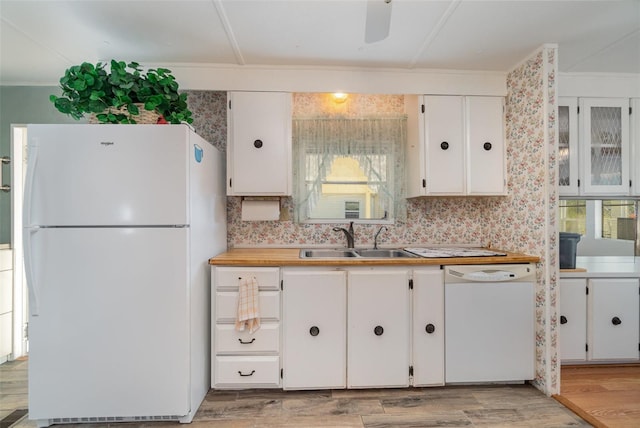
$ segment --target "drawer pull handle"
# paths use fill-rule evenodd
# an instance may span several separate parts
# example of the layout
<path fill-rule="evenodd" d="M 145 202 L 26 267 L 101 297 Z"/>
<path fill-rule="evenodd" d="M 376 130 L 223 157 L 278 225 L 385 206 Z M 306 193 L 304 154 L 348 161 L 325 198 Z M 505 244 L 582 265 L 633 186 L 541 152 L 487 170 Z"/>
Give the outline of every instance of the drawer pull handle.
<path fill-rule="evenodd" d="M 432 323 L 426 325 L 425 330 L 428 334 L 430 334 L 434 333 L 435 329 L 435 327 Z"/>
<path fill-rule="evenodd" d="M 563 314 L 560 318 L 560 324 L 565 324 L 569 321 L 567 319 Z"/>
<path fill-rule="evenodd" d="M 384 330 L 382 326 L 376 326 L 374 329 L 374 334 L 377 336 L 381 336 L 383 334 Z"/>
<path fill-rule="evenodd" d="M 252 376 L 255 372 L 255 370 L 252 370 L 251 373 L 247 374 L 244 374 L 240 371 L 238 371 L 238 374 L 242 377 L 247 377 Z"/>
<path fill-rule="evenodd" d="M 255 340 L 255 338 L 252 338 L 251 341 L 243 341 L 243 340 L 239 338 L 238 341 L 242 344 L 250 344 L 254 342 Z"/>
<path fill-rule="evenodd" d="M 316 326 L 312 326 L 309 331 L 310 335 L 315 337 L 319 335 L 319 328 Z"/>
<path fill-rule="evenodd" d="M 622 322 L 620 318 L 616 316 L 617 317 L 612 318 L 611 322 L 612 322 L 613 325 L 620 325 Z"/>

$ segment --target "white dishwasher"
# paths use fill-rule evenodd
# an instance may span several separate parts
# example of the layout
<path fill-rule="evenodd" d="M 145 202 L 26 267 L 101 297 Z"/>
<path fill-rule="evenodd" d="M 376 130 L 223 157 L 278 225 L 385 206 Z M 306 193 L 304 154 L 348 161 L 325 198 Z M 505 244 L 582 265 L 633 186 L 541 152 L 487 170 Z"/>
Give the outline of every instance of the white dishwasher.
<path fill-rule="evenodd" d="M 504 264 L 500 265 L 457 265 L 445 266 L 445 383 L 521 382 L 533 379 L 535 375 L 535 264 Z"/>

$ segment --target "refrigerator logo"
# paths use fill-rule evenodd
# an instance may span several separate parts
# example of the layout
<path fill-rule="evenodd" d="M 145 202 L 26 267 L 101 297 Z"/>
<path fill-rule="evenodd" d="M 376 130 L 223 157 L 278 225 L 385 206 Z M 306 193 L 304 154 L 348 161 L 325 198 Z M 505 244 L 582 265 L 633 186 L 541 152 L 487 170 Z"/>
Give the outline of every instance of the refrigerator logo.
<path fill-rule="evenodd" d="M 110 141 L 102 141 L 104 142 L 100 142 L 100 144 L 106 147 L 114 145 L 114 142 Z"/>
<path fill-rule="evenodd" d="M 203 150 L 199 145 L 195 144 L 194 145 L 194 156 L 197 163 L 199 163 L 202 161 L 203 155 Z"/>

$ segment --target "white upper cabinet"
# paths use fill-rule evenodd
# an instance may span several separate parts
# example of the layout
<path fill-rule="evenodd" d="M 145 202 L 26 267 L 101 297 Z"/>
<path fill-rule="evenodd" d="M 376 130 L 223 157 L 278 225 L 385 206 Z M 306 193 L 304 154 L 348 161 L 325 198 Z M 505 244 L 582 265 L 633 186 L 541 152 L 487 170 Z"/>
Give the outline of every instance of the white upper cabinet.
<path fill-rule="evenodd" d="M 632 167 L 631 168 L 630 174 L 632 174 L 632 194 L 636 196 L 640 196 L 640 98 L 631 99 L 631 107 L 632 111 L 630 128 L 631 150 Z"/>
<path fill-rule="evenodd" d="M 407 102 L 409 128 L 418 127 L 417 133 L 410 129 L 408 133 L 407 168 L 408 179 L 407 192 L 408 197 L 427 196 L 484 195 L 505 195 L 507 190 L 506 182 L 504 124 L 504 99 L 500 97 L 468 96 L 422 96 Z"/>
<path fill-rule="evenodd" d="M 601 195 L 613 194 L 626 195 L 630 192 L 629 179 L 630 147 L 629 142 L 629 99 L 619 99 L 581 98 L 579 102 L 580 108 L 580 128 L 579 132 L 582 150 L 581 158 L 584 168 L 584 195 Z"/>
<path fill-rule="evenodd" d="M 558 160 L 559 178 L 558 182 L 560 195 L 577 195 L 579 192 L 578 133 L 578 109 L 577 98 L 561 97 L 558 104 Z"/>
<path fill-rule="evenodd" d="M 227 140 L 227 195 L 234 196 L 248 195 L 269 196 L 286 196 L 292 194 L 292 98 L 290 93 L 262 92 L 229 92 L 227 108 L 228 133 Z"/>
<path fill-rule="evenodd" d="M 560 97 L 558 105 L 559 147 L 558 157 L 559 165 L 559 194 L 567 196 L 628 196 L 631 191 L 631 182 L 632 174 L 637 174 L 637 168 L 633 168 L 631 140 L 630 136 L 632 129 L 630 122 L 630 102 L 628 98 L 578 98 Z"/>

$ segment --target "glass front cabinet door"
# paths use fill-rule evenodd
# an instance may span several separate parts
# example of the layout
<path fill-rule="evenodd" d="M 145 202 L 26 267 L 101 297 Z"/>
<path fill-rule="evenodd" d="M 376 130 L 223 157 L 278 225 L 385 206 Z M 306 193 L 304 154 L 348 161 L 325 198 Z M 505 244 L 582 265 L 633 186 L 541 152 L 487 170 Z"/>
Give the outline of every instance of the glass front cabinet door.
<path fill-rule="evenodd" d="M 581 154 L 580 159 L 583 169 L 583 180 L 582 195 L 628 195 L 630 190 L 629 164 L 630 160 L 629 119 L 629 99 L 603 98 L 579 98 L 580 114 L 579 142 Z"/>
<path fill-rule="evenodd" d="M 578 98 L 560 97 L 558 104 L 558 142 L 559 194 L 573 196 L 579 194 L 579 188 L 580 180 L 578 166 Z"/>

